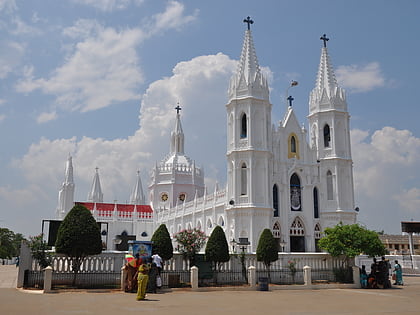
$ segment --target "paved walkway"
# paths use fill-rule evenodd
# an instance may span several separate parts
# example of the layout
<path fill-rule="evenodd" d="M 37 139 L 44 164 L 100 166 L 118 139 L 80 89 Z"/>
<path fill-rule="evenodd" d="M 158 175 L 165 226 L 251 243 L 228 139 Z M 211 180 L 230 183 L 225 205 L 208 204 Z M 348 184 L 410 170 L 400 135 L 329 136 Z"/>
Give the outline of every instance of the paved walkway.
<path fill-rule="evenodd" d="M 188 289 L 156 294 L 147 294 L 147 301 L 135 301 L 135 294 L 123 293 L 119 291 L 108 292 L 92 291 L 63 292 L 51 294 L 37 294 L 36 291 L 19 290 L 12 288 L 3 288 L 16 281 L 9 278 L 16 278 L 16 268 L 9 266 L 0 266 L 0 314 L 121 314 L 151 314 L 155 315 L 192 314 L 283 314 L 420 314 L 420 277 L 405 277 L 405 286 L 385 290 L 339 289 L 304 290 L 275 290 L 267 292 L 253 291 L 227 291 L 193 292 Z"/>

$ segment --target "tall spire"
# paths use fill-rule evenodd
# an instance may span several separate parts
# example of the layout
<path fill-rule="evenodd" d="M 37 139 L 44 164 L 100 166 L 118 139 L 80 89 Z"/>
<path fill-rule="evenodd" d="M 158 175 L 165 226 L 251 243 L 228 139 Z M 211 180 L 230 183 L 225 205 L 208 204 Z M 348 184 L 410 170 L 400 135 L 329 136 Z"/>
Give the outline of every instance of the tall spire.
<path fill-rule="evenodd" d="M 174 129 L 171 133 L 171 144 L 170 153 L 173 154 L 184 154 L 184 134 L 182 128 L 180 117 L 180 112 L 181 108 L 178 103 L 177 107 L 174 108 L 177 110 L 175 127 Z"/>
<path fill-rule="evenodd" d="M 75 186 L 73 178 L 73 171 L 72 158 L 70 153 L 66 163 L 64 180 L 62 184 L 62 187 L 59 192 L 58 201 L 58 205 L 56 211 L 56 217 L 59 219 L 63 219 L 70 210 L 74 205 L 74 194 Z"/>
<path fill-rule="evenodd" d="M 99 176 L 99 171 L 98 173 L 99 168 L 97 167 L 96 166 L 95 173 L 91 189 L 88 195 L 88 201 L 91 202 L 103 202 L 103 193 L 102 193 L 100 181 Z"/>
<path fill-rule="evenodd" d="M 240 59 L 236 73 L 232 78 L 230 83 L 229 94 L 230 99 L 250 96 L 262 99 L 268 99 L 268 86 L 267 81 L 261 71 L 256 54 L 251 31 L 250 26 L 253 22 L 249 17 L 243 21 L 249 25 L 245 32 L 245 36 Z"/>
<path fill-rule="evenodd" d="M 326 43 L 329 39 L 325 34 L 319 39 L 323 41 L 323 46 L 321 49 L 321 54 L 319 66 L 316 80 L 315 87 L 312 91 L 310 97 L 311 111 L 316 110 L 315 105 L 319 106 L 320 104 L 327 105 L 332 108 L 335 107 L 345 106 L 345 93 L 344 89 L 339 87 L 336 79 L 332 64 L 331 64 Z"/>
<path fill-rule="evenodd" d="M 142 183 L 140 175 L 140 171 L 137 171 L 137 180 L 133 191 L 131 196 L 130 201 L 131 204 L 140 205 L 144 205 L 145 203 L 145 197 L 143 192 Z"/>
<path fill-rule="evenodd" d="M 74 184 L 73 173 L 73 171 L 72 158 L 70 154 L 69 155 L 68 159 L 66 163 L 65 175 L 65 179 L 63 184 Z"/>

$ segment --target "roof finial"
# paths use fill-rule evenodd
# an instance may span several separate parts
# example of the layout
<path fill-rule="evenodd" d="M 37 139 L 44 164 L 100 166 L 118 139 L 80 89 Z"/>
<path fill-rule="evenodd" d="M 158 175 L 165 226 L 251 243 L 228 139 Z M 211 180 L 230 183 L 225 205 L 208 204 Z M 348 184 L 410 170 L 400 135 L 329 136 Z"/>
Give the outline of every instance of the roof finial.
<path fill-rule="evenodd" d="M 255 22 L 248 16 L 247 18 L 243 20 L 243 22 L 248 24 L 247 27 L 249 31 L 250 29 L 250 24 L 252 24 Z"/>
<path fill-rule="evenodd" d="M 324 44 L 325 49 L 327 47 L 326 44 L 326 42 L 330 39 L 326 37 L 326 33 L 325 35 L 324 33 L 322 37 L 320 37 L 320 40 L 323 40 Z"/>
<path fill-rule="evenodd" d="M 179 105 L 179 101 L 177 104 L 177 108 L 176 106 L 175 108 L 177 112 L 178 115 L 180 113 L 178 112 L 182 109 L 181 108 Z"/>
<path fill-rule="evenodd" d="M 292 107 L 292 101 L 295 99 L 290 95 L 287 99 L 289 102 L 289 106 Z"/>

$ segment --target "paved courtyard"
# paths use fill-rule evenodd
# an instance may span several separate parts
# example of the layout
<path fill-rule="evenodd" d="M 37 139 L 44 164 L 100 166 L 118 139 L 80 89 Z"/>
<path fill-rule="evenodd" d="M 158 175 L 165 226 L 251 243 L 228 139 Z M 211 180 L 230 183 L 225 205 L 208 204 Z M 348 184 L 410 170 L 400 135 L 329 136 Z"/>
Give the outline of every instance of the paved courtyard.
<path fill-rule="evenodd" d="M 223 291 L 193 292 L 188 289 L 182 290 L 167 291 L 159 294 L 148 294 L 146 301 L 135 301 L 135 294 L 123 293 L 119 291 L 90 291 L 64 292 L 49 294 L 41 294 L 36 291 L 15 289 L 17 269 L 13 266 L 0 266 L 0 306 L 1 314 L 132 314 L 136 313 L 153 314 L 253 314 L 400 314 L 420 314 L 420 277 L 405 277 L 405 286 L 385 290 L 339 289 L 304 290 L 275 290 L 267 292 L 253 291 Z"/>

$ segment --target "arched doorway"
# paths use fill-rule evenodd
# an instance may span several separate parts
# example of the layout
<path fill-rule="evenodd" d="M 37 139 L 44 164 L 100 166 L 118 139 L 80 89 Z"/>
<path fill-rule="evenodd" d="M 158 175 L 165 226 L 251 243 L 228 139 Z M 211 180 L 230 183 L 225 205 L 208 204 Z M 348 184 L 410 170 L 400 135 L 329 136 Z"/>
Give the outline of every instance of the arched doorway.
<path fill-rule="evenodd" d="M 290 227 L 290 251 L 293 252 L 305 252 L 305 230 L 302 222 L 300 218 L 296 217 L 291 226 Z"/>

